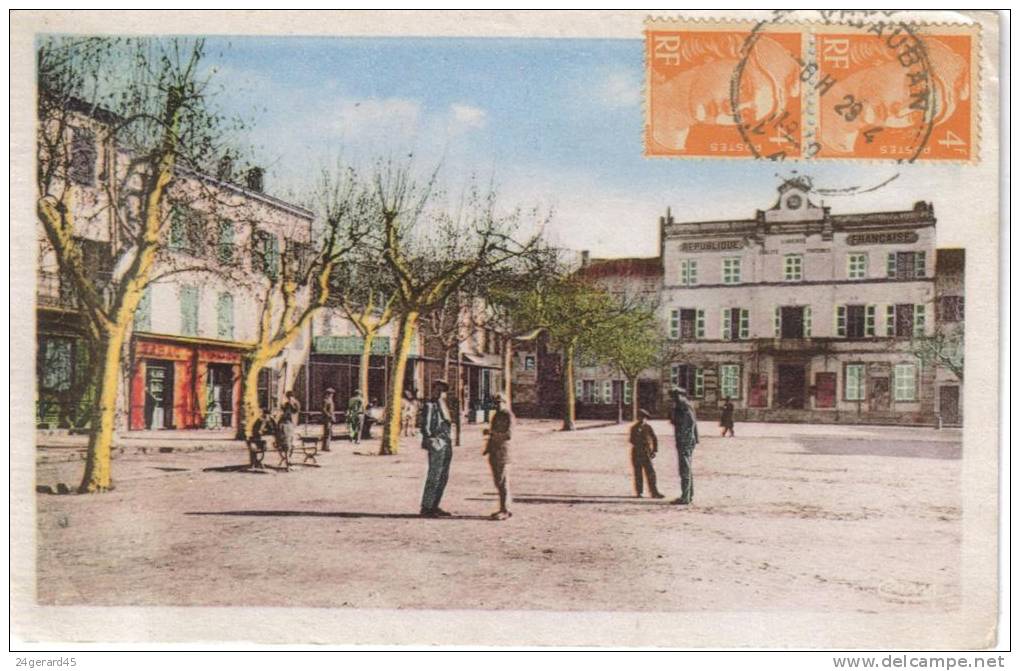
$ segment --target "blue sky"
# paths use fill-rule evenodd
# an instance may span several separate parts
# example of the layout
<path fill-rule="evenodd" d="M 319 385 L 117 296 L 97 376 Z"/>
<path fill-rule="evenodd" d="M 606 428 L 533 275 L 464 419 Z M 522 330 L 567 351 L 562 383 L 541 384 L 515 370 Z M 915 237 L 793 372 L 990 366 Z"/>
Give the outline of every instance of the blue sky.
<path fill-rule="evenodd" d="M 795 170 L 812 177 L 818 187 L 836 188 L 877 184 L 898 174 L 890 186 L 865 195 L 824 199 L 834 212 L 909 209 L 916 200 L 934 200 L 939 220 L 967 215 L 942 209 L 940 199 L 960 186 L 963 167 L 831 163 L 774 163 L 758 161 L 645 159 L 642 155 L 643 44 L 641 40 L 400 38 L 218 37 L 207 40 L 209 60 L 225 90 L 219 103 L 253 122 L 251 138 L 260 161 L 267 166 L 267 190 L 280 196 L 301 191 L 339 154 L 356 163 L 414 152 L 423 171 L 442 160 L 444 180 L 454 189 L 472 173 L 497 184 L 503 204 L 552 208 L 555 217 L 547 232 L 555 243 L 601 256 L 656 253 L 657 218 L 669 205 L 678 221 L 751 217 L 756 209 L 772 206 L 780 177 Z"/>

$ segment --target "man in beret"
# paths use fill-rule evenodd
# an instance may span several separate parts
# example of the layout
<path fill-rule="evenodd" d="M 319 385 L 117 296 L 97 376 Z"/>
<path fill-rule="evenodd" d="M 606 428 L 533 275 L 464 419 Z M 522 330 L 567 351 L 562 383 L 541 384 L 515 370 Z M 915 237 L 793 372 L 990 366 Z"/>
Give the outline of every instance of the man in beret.
<path fill-rule="evenodd" d="M 660 499 L 664 496 L 657 490 L 656 475 L 652 461 L 657 453 L 657 436 L 648 421 L 650 414 L 647 410 L 641 409 L 638 414 L 638 419 L 632 426 L 630 430 L 631 458 L 633 470 L 635 493 L 638 498 L 642 497 L 644 480 L 647 480 L 648 488 L 652 498 Z"/>

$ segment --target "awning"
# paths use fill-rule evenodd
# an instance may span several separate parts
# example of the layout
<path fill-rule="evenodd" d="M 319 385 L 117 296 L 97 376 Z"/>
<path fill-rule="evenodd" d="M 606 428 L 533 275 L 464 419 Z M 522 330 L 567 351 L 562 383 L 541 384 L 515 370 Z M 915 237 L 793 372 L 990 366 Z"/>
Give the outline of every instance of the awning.
<path fill-rule="evenodd" d="M 486 354 L 476 354 L 464 352 L 462 355 L 465 363 L 485 368 L 502 369 L 502 361 L 500 355 Z"/>

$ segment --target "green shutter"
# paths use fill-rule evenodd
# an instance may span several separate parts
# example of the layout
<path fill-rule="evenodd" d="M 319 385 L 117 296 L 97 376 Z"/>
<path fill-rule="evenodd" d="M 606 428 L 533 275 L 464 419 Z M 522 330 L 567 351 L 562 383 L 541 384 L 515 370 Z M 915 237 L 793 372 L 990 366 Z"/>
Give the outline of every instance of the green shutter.
<path fill-rule="evenodd" d="M 740 339 L 749 339 L 749 309 L 740 309 L 740 333 L 739 335 Z"/>
<path fill-rule="evenodd" d="M 219 295 L 217 305 L 217 334 L 220 339 L 234 340 L 234 302 L 233 297 L 230 293 L 224 292 Z"/>
<path fill-rule="evenodd" d="M 705 339 L 705 313 L 703 309 L 698 309 L 696 312 L 696 333 L 695 337 L 698 339 Z"/>
<path fill-rule="evenodd" d="M 812 310 L 810 306 L 803 307 L 802 333 L 803 337 L 808 338 L 812 336 Z"/>
<path fill-rule="evenodd" d="M 721 312 L 721 320 L 722 326 L 721 331 L 723 340 L 730 340 L 732 335 L 730 317 L 731 313 L 729 308 L 723 308 Z"/>
<path fill-rule="evenodd" d="M 925 335 L 926 319 L 926 304 L 914 304 L 914 318 L 913 333 L 914 337 L 922 337 Z"/>
<path fill-rule="evenodd" d="M 144 289 L 140 300 L 134 315 L 133 331 L 151 331 L 152 286 L 148 285 Z"/>
<path fill-rule="evenodd" d="M 198 317 L 199 291 L 197 287 L 187 286 L 181 286 L 180 291 L 181 313 L 181 334 L 188 336 L 198 336 Z"/>
<path fill-rule="evenodd" d="M 866 317 L 865 334 L 872 337 L 876 335 L 876 305 L 866 305 Z"/>
<path fill-rule="evenodd" d="M 232 263 L 234 259 L 234 250 L 235 232 L 233 223 L 228 220 L 220 220 L 218 233 L 217 258 L 220 263 L 227 264 Z"/>

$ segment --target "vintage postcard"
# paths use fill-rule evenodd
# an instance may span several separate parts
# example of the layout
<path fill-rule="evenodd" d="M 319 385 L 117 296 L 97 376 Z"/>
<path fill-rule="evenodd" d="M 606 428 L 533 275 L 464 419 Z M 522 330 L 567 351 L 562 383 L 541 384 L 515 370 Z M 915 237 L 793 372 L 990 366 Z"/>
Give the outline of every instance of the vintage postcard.
<path fill-rule="evenodd" d="M 40 650 L 88 645 L 509 646 L 985 650 L 999 645 L 999 445 L 1000 24 L 995 12 L 765 10 L 736 12 L 211 12 L 13 11 L 11 19 L 11 300 L 12 331 L 11 645 Z"/>

